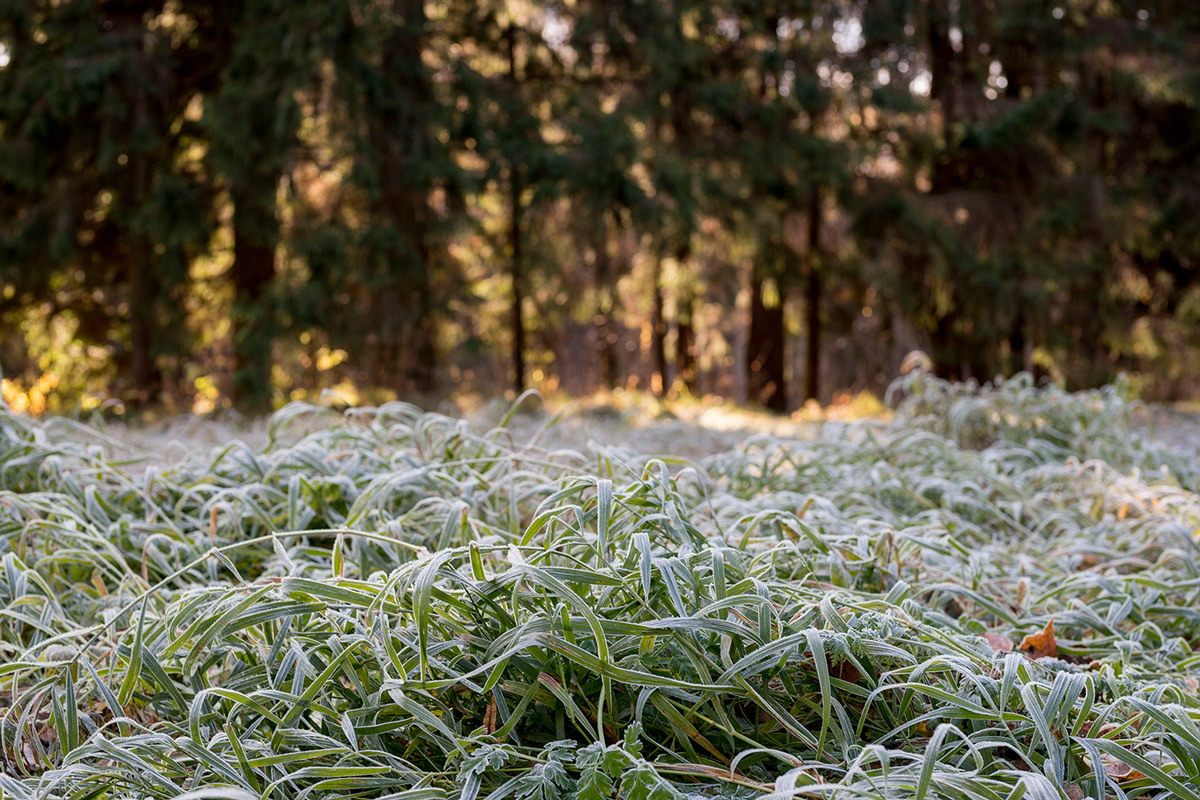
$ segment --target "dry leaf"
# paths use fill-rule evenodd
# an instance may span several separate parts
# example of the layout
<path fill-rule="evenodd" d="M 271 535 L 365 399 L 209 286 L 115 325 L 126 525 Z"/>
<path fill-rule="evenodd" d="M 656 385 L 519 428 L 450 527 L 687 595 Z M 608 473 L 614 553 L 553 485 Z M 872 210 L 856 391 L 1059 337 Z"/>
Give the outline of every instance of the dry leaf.
<path fill-rule="evenodd" d="M 1077 784 L 1071 784 L 1066 789 L 1066 794 L 1069 800 L 1083 800 L 1085 793 L 1083 789 Z"/>
<path fill-rule="evenodd" d="M 1097 731 L 1094 722 L 1086 722 L 1081 728 L 1081 733 L 1085 736 L 1095 738 L 1111 738 L 1108 736 L 1118 730 L 1118 725 L 1111 723 L 1106 723 L 1100 726 Z"/>
<path fill-rule="evenodd" d="M 1198 681 L 1196 677 L 1190 675 L 1185 677 L 1185 685 L 1187 693 L 1192 696 L 1196 696 L 1200 687 L 1200 681 Z"/>
<path fill-rule="evenodd" d="M 1118 781 L 1128 781 L 1140 779 L 1145 777 L 1143 774 L 1117 759 L 1107 755 L 1102 755 L 1101 760 L 1104 770 L 1107 776 Z"/>
<path fill-rule="evenodd" d="M 1012 651 L 1013 647 L 1012 642 L 1007 638 L 990 632 L 982 634 L 983 638 L 989 643 L 994 652 L 1001 652 L 1006 653 Z"/>
<path fill-rule="evenodd" d="M 861 674 L 850 661 L 845 661 L 835 664 L 830 659 L 828 663 L 830 675 L 844 681 L 851 683 L 858 683 L 862 678 Z"/>
<path fill-rule="evenodd" d="M 1054 634 L 1054 621 L 1052 617 L 1042 632 L 1025 636 L 1018 647 L 1021 651 L 1034 660 L 1046 657 L 1056 657 L 1058 653 L 1056 640 Z"/>
<path fill-rule="evenodd" d="M 483 722 L 483 726 L 488 734 L 494 734 L 498 727 L 497 722 L 498 708 L 494 697 L 492 696 L 486 709 Z"/>

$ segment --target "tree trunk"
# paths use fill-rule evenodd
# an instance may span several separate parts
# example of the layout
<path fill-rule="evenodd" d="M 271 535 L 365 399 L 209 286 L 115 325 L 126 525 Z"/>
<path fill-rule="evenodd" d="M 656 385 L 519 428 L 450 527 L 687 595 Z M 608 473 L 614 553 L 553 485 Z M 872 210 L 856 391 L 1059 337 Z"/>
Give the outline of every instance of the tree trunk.
<path fill-rule="evenodd" d="M 523 315 L 524 283 L 522 256 L 521 226 L 523 214 L 522 199 L 523 184 L 520 165 L 511 159 L 509 163 L 510 215 L 509 246 L 511 250 L 512 305 L 511 310 L 512 359 L 514 372 L 513 383 L 515 391 L 519 396 L 525 389 L 525 331 Z M 505 33 L 508 59 L 508 76 L 515 94 L 519 86 L 516 52 L 516 27 L 510 23 Z"/>
<path fill-rule="evenodd" d="M 933 368 L 936 376 L 945 380 L 959 380 L 961 376 L 960 365 L 957 354 L 954 316 L 952 312 L 936 319 L 934 327 L 930 332 L 931 354 L 934 363 Z"/>
<path fill-rule="evenodd" d="M 155 358 L 155 339 L 159 330 L 158 307 L 159 282 L 153 261 L 153 242 L 146 233 L 134 230 L 128 233 L 130 243 L 129 262 L 130 304 L 130 378 L 133 386 L 129 399 L 135 408 L 144 408 L 158 398 L 162 381 L 162 375 Z M 129 173 L 132 184 L 133 199 L 139 209 L 144 207 L 150 196 L 152 179 L 149 155 L 144 152 L 133 152 Z M 134 102 L 133 119 L 134 131 L 142 130 L 149 126 L 148 98 L 145 91 L 138 91 Z"/>
<path fill-rule="evenodd" d="M 132 385 L 127 404 L 135 408 L 144 408 L 156 400 L 161 388 L 161 373 L 155 358 L 155 335 L 158 329 L 157 318 L 157 284 L 151 260 L 151 244 L 145 235 L 134 234 L 129 255 L 130 309 L 130 381 Z"/>
<path fill-rule="evenodd" d="M 232 320 L 234 370 L 233 383 L 233 402 L 248 413 L 261 413 L 269 410 L 271 405 L 272 348 L 275 332 L 275 318 L 268 292 L 274 273 L 274 231 L 278 229 L 276 220 L 262 211 L 267 197 L 273 202 L 274 185 L 260 198 L 245 197 L 235 200 L 233 225 L 234 229 L 234 262 L 231 269 L 235 292 Z"/>
<path fill-rule="evenodd" d="M 595 237 L 595 270 L 594 283 L 597 294 L 597 306 L 594 321 L 597 340 L 600 379 L 603 388 L 610 389 L 616 388 L 619 378 L 618 371 L 617 344 L 619 338 L 612 322 L 613 302 L 612 272 L 611 259 L 608 252 L 608 228 L 606 212 L 602 212 L 597 225 Z"/>
<path fill-rule="evenodd" d="M 820 304 L 822 287 L 820 270 L 821 252 L 820 232 L 822 217 L 820 190 L 814 188 L 810 199 L 809 210 L 807 266 L 805 304 L 806 341 L 805 360 L 805 400 L 819 400 L 819 367 L 821 330 L 820 315 Z"/>
<path fill-rule="evenodd" d="M 957 115 L 956 98 L 956 83 L 954 74 L 955 52 L 949 36 L 952 25 L 949 8 L 945 0 L 930 0 L 927 32 L 930 57 L 930 98 L 939 103 L 943 121 L 943 130 L 947 137 L 946 145 L 949 146 L 949 135 Z"/>
<path fill-rule="evenodd" d="M 665 395 L 668 388 L 667 364 L 665 348 L 666 325 L 664 314 L 664 292 L 662 284 L 662 253 L 661 248 L 655 255 L 654 266 L 653 287 L 652 340 L 651 344 L 655 373 L 655 378 L 653 385 L 655 395 L 661 397 Z"/>
<path fill-rule="evenodd" d="M 947 0 L 929 0 L 927 26 L 930 79 L 930 99 L 936 103 L 941 115 L 943 140 L 941 157 L 934 163 L 931 176 L 932 192 L 936 194 L 950 190 L 961 183 L 961 177 L 958 173 L 958 160 L 952 154 L 954 147 L 954 127 L 957 117 L 957 96 L 958 90 L 955 72 L 955 52 L 949 37 L 951 19 Z"/>
<path fill-rule="evenodd" d="M 817 269 L 810 267 L 806 278 L 805 319 L 807 336 L 805 354 L 805 385 L 804 394 L 805 400 L 819 400 L 819 362 L 821 331 L 820 319 L 821 277 Z"/>
<path fill-rule="evenodd" d="M 397 392 L 412 388 L 425 393 L 436 390 L 436 334 L 429 267 L 427 188 L 413 181 L 413 163 L 427 156 L 434 146 L 421 113 L 431 101 L 420 54 L 427 20 L 423 0 L 392 0 L 392 10 L 397 19 L 391 30 L 381 69 L 393 88 L 374 95 L 369 122 L 371 139 L 379 167 L 380 198 L 377 212 L 399 235 L 401 244 L 384 254 L 386 274 L 400 300 L 398 314 L 393 309 L 377 317 L 373 325 L 380 341 L 398 343 L 397 363 L 391 370 Z"/>
<path fill-rule="evenodd" d="M 782 413 L 786 411 L 787 403 L 784 370 L 784 346 L 783 303 L 780 297 L 764 298 L 765 281 L 756 274 L 751 281 L 751 317 L 746 360 L 748 398 L 750 402 L 759 404 L 769 410 Z"/>
<path fill-rule="evenodd" d="M 696 393 L 696 364 L 694 320 L 695 316 L 695 300 L 689 290 L 678 302 L 676 320 L 675 377 L 691 395 Z"/>
<path fill-rule="evenodd" d="M 153 262 L 153 243 L 145 233 L 130 232 L 128 257 L 130 300 L 130 380 L 132 385 L 128 400 L 131 407 L 142 409 L 158 398 L 161 387 L 161 374 L 155 358 L 155 340 L 159 328 L 157 315 L 158 281 Z M 134 198 L 140 207 L 146 202 L 150 189 L 150 166 L 145 153 L 136 153 L 132 159 L 131 170 Z M 136 114 L 138 124 L 145 124 L 144 95 L 140 95 Z"/>
<path fill-rule="evenodd" d="M 522 246 L 521 227 L 523 210 L 521 202 L 522 184 L 518 165 L 510 163 L 510 198 L 511 210 L 509 240 L 511 251 L 512 306 L 511 311 L 512 357 L 514 376 L 513 388 L 519 396 L 525 389 L 525 330 L 522 305 L 525 294 L 524 279 L 522 267 Z"/>
<path fill-rule="evenodd" d="M 418 391 L 426 393 L 434 392 L 438 388 L 437 369 L 438 362 L 436 348 L 437 324 L 433 314 L 433 295 L 428 266 L 428 258 L 426 249 L 421 247 L 420 271 L 413 291 L 414 297 L 411 303 L 413 323 L 410 337 L 415 355 L 407 365 L 407 378 Z"/>

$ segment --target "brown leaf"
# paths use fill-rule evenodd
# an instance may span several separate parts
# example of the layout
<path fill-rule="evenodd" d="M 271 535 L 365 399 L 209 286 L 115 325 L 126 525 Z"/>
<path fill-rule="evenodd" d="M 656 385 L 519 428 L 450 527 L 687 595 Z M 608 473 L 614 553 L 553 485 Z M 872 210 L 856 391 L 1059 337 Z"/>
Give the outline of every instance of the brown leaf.
<path fill-rule="evenodd" d="M 1117 759 L 1107 755 L 1102 755 L 1101 759 L 1104 770 L 1107 776 L 1118 781 L 1128 781 L 1140 779 L 1145 777 L 1143 774 Z"/>
<path fill-rule="evenodd" d="M 1077 784 L 1070 784 L 1066 789 L 1066 793 L 1069 800 L 1083 800 L 1085 793 L 1083 789 Z"/>
<path fill-rule="evenodd" d="M 488 734 L 494 734 L 498 728 L 497 721 L 498 709 L 494 696 L 490 700 L 485 712 L 483 726 Z"/>
<path fill-rule="evenodd" d="M 1109 734 L 1116 732 L 1118 729 L 1118 725 L 1111 723 L 1102 724 L 1097 730 L 1095 726 L 1095 722 L 1090 721 L 1084 723 L 1081 727 L 1081 733 L 1085 736 L 1093 738 L 1110 738 Z"/>
<path fill-rule="evenodd" d="M 1007 638 L 991 632 L 982 634 L 983 638 L 989 643 L 994 652 L 1011 652 L 1013 648 L 1012 642 Z"/>
<path fill-rule="evenodd" d="M 1186 692 L 1192 696 L 1196 696 L 1200 687 L 1200 681 L 1198 681 L 1196 677 L 1190 675 L 1185 677 Z"/>
<path fill-rule="evenodd" d="M 849 683 L 858 683 L 861 679 L 861 674 L 850 661 L 843 661 L 839 663 L 833 663 L 832 658 L 828 660 L 829 671 L 831 675 Z"/>
<path fill-rule="evenodd" d="M 1020 650 L 1034 660 L 1046 657 L 1056 657 L 1058 653 L 1056 640 L 1054 634 L 1054 621 L 1052 617 L 1042 632 L 1025 636 L 1019 646 Z"/>

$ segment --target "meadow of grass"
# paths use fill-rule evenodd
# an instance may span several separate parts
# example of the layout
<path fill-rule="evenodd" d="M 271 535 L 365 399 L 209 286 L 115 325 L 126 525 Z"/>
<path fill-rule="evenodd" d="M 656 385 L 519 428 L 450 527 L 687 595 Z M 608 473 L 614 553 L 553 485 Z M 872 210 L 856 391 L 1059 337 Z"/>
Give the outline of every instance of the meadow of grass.
<path fill-rule="evenodd" d="M 404 800 L 673 800 L 677 798 L 1200 798 L 1200 495 L 1200 467 L 1192 457 L 1140 434 L 1119 386 L 1074 395 L 1016 380 L 981 388 L 913 374 L 895 386 L 893 419 L 824 424 L 807 439 L 760 435 L 704 458 L 652 457 L 604 440 L 559 448 L 550 429 L 507 423 L 483 433 L 460 420 L 397 404 L 336 414 L 295 404 L 273 416 L 260 449 L 238 444 L 192 450 L 170 465 L 144 460 L 101 431 L 67 420 L 35 421 L 0 409 L 0 797 L 23 798 L 400 798 Z"/>

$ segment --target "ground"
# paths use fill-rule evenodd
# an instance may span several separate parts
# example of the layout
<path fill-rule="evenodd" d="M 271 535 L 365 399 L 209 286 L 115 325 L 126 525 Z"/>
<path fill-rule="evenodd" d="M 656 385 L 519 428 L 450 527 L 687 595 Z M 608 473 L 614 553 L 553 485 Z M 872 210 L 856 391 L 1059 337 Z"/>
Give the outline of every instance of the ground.
<path fill-rule="evenodd" d="M 590 441 L 640 454 L 698 458 L 725 452 L 751 436 L 764 435 L 811 440 L 825 421 L 842 422 L 865 418 L 888 419 L 891 413 L 884 406 L 860 400 L 815 410 L 810 407 L 791 416 L 775 415 L 715 399 L 664 404 L 648 396 L 614 397 L 610 395 L 574 401 L 555 400 L 551 405 L 537 399 L 529 400 L 507 423 L 517 441 L 525 441 L 545 428 L 542 444 L 582 450 Z M 147 455 L 170 463 L 200 448 L 221 446 L 238 439 L 257 449 L 267 443 L 267 421 L 228 413 L 204 417 L 183 415 L 143 424 L 108 423 L 105 430 L 110 436 Z M 1200 406 L 1194 403 L 1154 403 L 1134 406 L 1133 420 L 1141 434 L 1200 456 Z M 466 419 L 473 431 L 481 434 L 498 425 L 513 408 L 507 400 L 486 402 L 443 403 L 438 412 Z"/>
<path fill-rule="evenodd" d="M 1119 386 L 1075 395 L 1018 381 L 982 389 L 912 373 L 898 388 L 896 411 L 851 421 L 849 407 L 779 418 L 715 404 L 685 403 L 666 410 L 648 399 L 611 397 L 549 411 L 494 402 L 464 409 L 465 419 L 401 405 L 336 413 L 290 405 L 267 421 L 179 420 L 131 429 L 0 413 L 0 797 L 29 800 L 207 797 L 272 800 L 636 800 L 842 798 L 1200 798 L 1200 469 L 1194 413 L 1127 402 Z"/>

